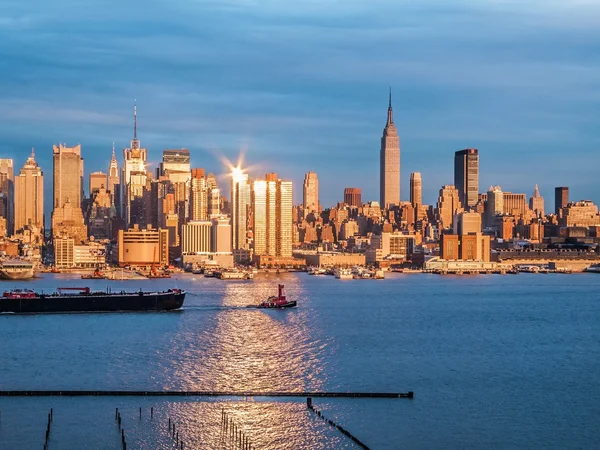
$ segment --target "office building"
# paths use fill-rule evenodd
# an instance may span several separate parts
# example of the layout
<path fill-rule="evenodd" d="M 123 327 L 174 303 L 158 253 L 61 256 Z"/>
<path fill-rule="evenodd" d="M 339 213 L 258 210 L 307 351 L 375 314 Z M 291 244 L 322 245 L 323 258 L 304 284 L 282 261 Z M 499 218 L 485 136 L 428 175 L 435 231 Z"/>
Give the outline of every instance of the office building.
<path fill-rule="evenodd" d="M 449 185 L 445 185 L 440 190 L 438 200 L 435 211 L 437 221 L 440 230 L 449 229 L 453 226 L 453 219 L 455 214 L 457 214 L 463 210 L 459 197 L 459 193 L 455 186 Z"/>
<path fill-rule="evenodd" d="M 479 189 L 479 158 L 477 149 L 466 149 L 455 152 L 454 165 L 454 184 L 459 193 L 459 199 L 465 209 L 473 207 L 477 204 Z"/>
<path fill-rule="evenodd" d="M 410 202 L 413 207 L 417 211 L 422 205 L 422 181 L 420 172 L 412 172 L 410 178 Z"/>
<path fill-rule="evenodd" d="M 362 207 L 362 193 L 360 188 L 345 188 L 344 193 L 344 203 L 352 207 Z"/>
<path fill-rule="evenodd" d="M 492 186 L 488 189 L 487 198 L 485 205 L 485 225 L 489 227 L 493 226 L 494 222 L 496 216 L 504 214 L 504 195 L 502 191 L 500 186 L 496 185 L 497 186 Z"/>
<path fill-rule="evenodd" d="M 569 201 L 569 187 L 555 187 L 555 215 L 560 216 L 562 208 L 564 208 L 568 205 Z"/>
<path fill-rule="evenodd" d="M 231 201 L 232 240 L 232 246 L 234 250 L 239 249 L 249 249 L 248 236 L 248 212 L 251 202 L 251 190 L 248 175 L 238 168 L 234 168 L 231 175 Z"/>
<path fill-rule="evenodd" d="M 123 149 L 124 164 L 123 164 L 121 180 L 121 194 L 122 204 L 121 211 L 127 227 L 131 224 L 139 224 L 144 225 L 146 221 L 146 215 L 141 213 L 144 209 L 143 201 L 147 180 L 146 166 L 147 156 L 147 149 L 141 148 L 140 141 L 137 137 L 137 107 L 135 104 L 134 109 L 134 123 L 133 138 L 130 142 L 130 147 Z"/>
<path fill-rule="evenodd" d="M 391 89 L 390 89 L 388 110 L 386 126 L 385 126 L 381 140 L 380 157 L 380 204 L 382 208 L 387 208 L 391 205 L 400 205 L 400 143 L 396 127 L 393 121 L 393 114 L 391 96 Z"/>
<path fill-rule="evenodd" d="M 99 193 L 101 189 L 106 189 L 107 185 L 107 174 L 100 171 L 96 171 L 89 174 L 89 186 L 90 198 L 94 194 Z"/>
<path fill-rule="evenodd" d="M 305 177 L 303 185 L 303 204 L 304 216 L 312 212 L 319 212 L 319 191 L 318 178 L 316 173 L 310 171 L 304 175 Z"/>
<path fill-rule="evenodd" d="M 209 212 L 209 208 L 208 204 L 209 200 L 209 194 L 204 169 L 200 168 L 191 169 L 190 200 L 190 209 L 189 218 L 193 221 L 203 221 L 208 220 Z"/>
<path fill-rule="evenodd" d="M 12 159 L 5 158 L 0 160 L 0 217 L 5 219 L 6 223 L 6 233 L 10 236 L 14 233 L 15 227 L 14 220 L 14 163 Z"/>
<path fill-rule="evenodd" d="M 40 234 L 44 227 L 44 185 L 43 172 L 35 160 L 35 155 L 32 149 L 32 152 L 15 180 L 15 230 L 18 231 L 22 230 L 27 226 L 35 227 Z"/>
<path fill-rule="evenodd" d="M 534 189 L 533 196 L 529 200 L 529 207 L 534 213 L 537 217 L 544 216 L 544 198 L 540 194 L 537 183 Z"/>
<path fill-rule="evenodd" d="M 264 180 L 254 180 L 252 198 L 254 254 L 286 257 L 292 257 L 293 233 L 292 212 L 293 208 L 292 189 L 292 182 L 278 179 L 277 174 L 267 174 Z"/>
<path fill-rule="evenodd" d="M 54 208 L 59 208 L 68 202 L 74 207 L 81 208 L 83 196 L 83 183 L 84 161 L 81 155 L 81 146 L 69 147 L 60 144 L 57 146 L 53 144 L 53 165 L 54 169 L 53 178 L 53 204 Z"/>

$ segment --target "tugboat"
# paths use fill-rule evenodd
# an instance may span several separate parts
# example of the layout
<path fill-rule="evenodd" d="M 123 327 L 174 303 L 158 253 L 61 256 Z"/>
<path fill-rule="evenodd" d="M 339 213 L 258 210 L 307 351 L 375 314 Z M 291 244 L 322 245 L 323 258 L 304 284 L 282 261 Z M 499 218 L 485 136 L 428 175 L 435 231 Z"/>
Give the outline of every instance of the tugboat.
<path fill-rule="evenodd" d="M 97 267 L 96 268 L 92 274 L 87 274 L 81 275 L 81 279 L 105 279 L 108 277 L 99 269 L 101 268 Z"/>
<path fill-rule="evenodd" d="M 266 300 L 257 305 L 248 305 L 248 307 L 253 308 L 275 309 L 290 308 L 297 306 L 297 302 L 294 300 L 287 301 L 284 289 L 284 285 L 280 284 L 278 286 L 278 296 L 271 296 Z"/>

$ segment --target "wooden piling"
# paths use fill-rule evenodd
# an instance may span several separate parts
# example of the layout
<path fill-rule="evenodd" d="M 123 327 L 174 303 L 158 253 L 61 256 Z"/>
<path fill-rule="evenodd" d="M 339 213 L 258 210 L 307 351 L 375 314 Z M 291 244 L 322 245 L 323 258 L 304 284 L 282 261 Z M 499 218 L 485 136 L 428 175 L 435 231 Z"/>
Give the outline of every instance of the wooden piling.
<path fill-rule="evenodd" d="M 150 410 L 151 414 L 151 418 L 153 418 L 153 408 L 152 406 Z"/>

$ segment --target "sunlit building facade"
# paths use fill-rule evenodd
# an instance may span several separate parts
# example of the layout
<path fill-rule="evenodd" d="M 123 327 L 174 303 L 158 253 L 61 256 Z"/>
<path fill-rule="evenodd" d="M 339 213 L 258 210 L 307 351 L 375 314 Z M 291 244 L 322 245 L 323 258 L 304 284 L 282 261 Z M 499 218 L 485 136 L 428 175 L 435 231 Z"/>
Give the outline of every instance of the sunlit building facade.
<path fill-rule="evenodd" d="M 15 180 L 15 230 L 21 230 L 26 226 L 31 225 L 35 227 L 40 231 L 44 228 L 44 183 L 43 172 L 35 160 L 35 155 L 33 151 L 30 157 L 29 157 Z"/>
<path fill-rule="evenodd" d="M 400 205 L 400 143 L 396 127 L 393 121 L 393 113 L 391 99 L 391 92 L 390 90 L 389 102 L 386 126 L 385 126 L 381 140 L 380 157 L 380 203 L 383 208 L 387 208 L 391 205 Z"/>

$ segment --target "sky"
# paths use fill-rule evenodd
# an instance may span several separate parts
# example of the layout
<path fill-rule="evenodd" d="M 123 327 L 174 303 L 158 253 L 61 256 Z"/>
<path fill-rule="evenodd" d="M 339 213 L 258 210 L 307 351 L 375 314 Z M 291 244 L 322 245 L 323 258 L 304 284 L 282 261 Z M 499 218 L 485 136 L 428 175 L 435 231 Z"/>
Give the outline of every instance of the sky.
<path fill-rule="evenodd" d="M 600 204 L 600 185 L 597 174 L 600 163 L 600 1 L 532 0 L 528 2 L 501 0 L 452 0 L 419 2 L 400 0 L 307 0 L 296 2 L 269 0 L 85 0 L 24 1 L 3 0 L 0 4 L 0 157 L 13 157 L 19 170 L 33 148 L 45 175 L 46 199 L 51 199 L 52 144 L 82 145 L 86 174 L 98 170 L 107 171 L 114 141 L 119 160 L 132 137 L 132 104 L 137 100 L 139 140 L 149 151 L 149 159 L 155 168 L 165 148 L 189 148 L 193 165 L 219 175 L 220 184 L 228 184 L 223 157 L 235 162 L 241 152 L 252 177 L 274 172 L 294 182 L 295 202 L 301 202 L 303 175 L 311 169 L 319 175 L 321 203 L 326 207 L 342 200 L 344 187 L 360 187 L 365 201 L 379 200 L 379 147 L 386 118 L 389 86 L 393 93 L 394 118 L 401 140 L 401 198 L 408 201 L 410 172 L 422 172 L 424 202 L 435 203 L 441 185 L 453 184 L 453 154 L 461 148 L 479 148 L 481 193 L 494 183 L 506 191 L 532 194 L 536 182 L 546 200 L 546 210 L 552 209 L 554 186 L 570 186 L 571 200 L 590 199 Z"/>

